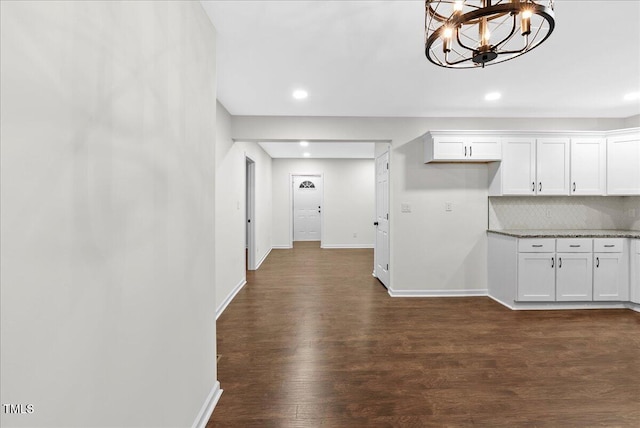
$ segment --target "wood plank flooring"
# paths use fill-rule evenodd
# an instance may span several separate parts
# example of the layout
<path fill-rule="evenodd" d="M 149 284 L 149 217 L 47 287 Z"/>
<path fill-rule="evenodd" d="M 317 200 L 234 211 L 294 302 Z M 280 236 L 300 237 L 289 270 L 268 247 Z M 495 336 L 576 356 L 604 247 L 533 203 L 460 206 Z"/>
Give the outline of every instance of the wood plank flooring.
<path fill-rule="evenodd" d="M 640 427 L 640 314 L 627 310 L 551 311 L 511 311 L 487 298 L 391 298 L 372 275 L 373 250 L 322 250 L 317 243 L 296 243 L 294 250 L 274 250 L 259 270 L 248 274 L 248 283 L 218 320 L 218 376 L 224 392 L 207 427 L 377 427 L 478 426 L 585 427 L 589 426 Z"/>

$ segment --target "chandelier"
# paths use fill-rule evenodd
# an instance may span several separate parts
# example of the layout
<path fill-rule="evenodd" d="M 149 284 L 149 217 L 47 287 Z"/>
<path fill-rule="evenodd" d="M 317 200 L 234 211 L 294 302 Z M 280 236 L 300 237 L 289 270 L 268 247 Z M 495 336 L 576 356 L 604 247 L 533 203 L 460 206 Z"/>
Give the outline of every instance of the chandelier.
<path fill-rule="evenodd" d="M 425 54 L 431 63 L 448 68 L 473 68 L 500 63 L 521 55 L 535 48 L 547 39 L 553 31 L 555 25 L 553 7 L 553 0 L 535 1 L 527 0 L 425 0 Z"/>

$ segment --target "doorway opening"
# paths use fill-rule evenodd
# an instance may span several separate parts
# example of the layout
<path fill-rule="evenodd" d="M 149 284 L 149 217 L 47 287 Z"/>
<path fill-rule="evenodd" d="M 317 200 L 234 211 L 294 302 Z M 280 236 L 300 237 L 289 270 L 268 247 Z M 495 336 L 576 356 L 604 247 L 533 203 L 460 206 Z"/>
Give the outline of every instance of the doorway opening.
<path fill-rule="evenodd" d="M 320 174 L 291 174 L 292 189 L 291 194 L 291 223 L 290 227 L 291 235 L 291 248 L 294 241 L 319 241 L 322 246 L 322 227 L 323 185 L 323 176 Z"/>
<path fill-rule="evenodd" d="M 246 179 L 245 194 L 246 198 L 245 205 L 245 222 L 246 226 L 245 235 L 245 242 L 246 250 L 245 265 L 247 271 L 256 270 L 255 230 L 255 162 L 250 158 L 245 156 L 246 164 Z"/>

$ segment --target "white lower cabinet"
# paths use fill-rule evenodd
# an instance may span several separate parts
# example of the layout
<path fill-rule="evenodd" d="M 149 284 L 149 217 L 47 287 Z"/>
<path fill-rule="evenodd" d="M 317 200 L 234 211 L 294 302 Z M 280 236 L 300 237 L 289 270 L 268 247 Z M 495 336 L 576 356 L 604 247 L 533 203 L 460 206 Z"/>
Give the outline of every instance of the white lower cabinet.
<path fill-rule="evenodd" d="M 518 286 L 517 297 L 519 301 L 555 301 L 555 253 L 519 253 L 518 258 Z"/>
<path fill-rule="evenodd" d="M 556 291 L 555 300 L 560 301 L 591 301 L 593 298 L 593 273 L 592 266 L 593 262 L 592 253 L 557 253 L 556 286 Z"/>
<path fill-rule="evenodd" d="M 557 301 L 568 302 L 591 301 L 629 301 L 629 253 L 627 240 L 618 238 L 598 238 L 528 239 L 518 239 L 517 276 L 517 286 L 516 301 L 525 302 L 542 302 Z M 633 297 L 640 301 L 640 285 L 635 284 L 640 278 L 635 278 Z M 631 256 L 636 257 L 634 275 L 640 275 L 635 271 L 640 271 L 640 252 Z M 640 245 L 636 243 L 634 249 Z"/>
<path fill-rule="evenodd" d="M 594 291 L 593 300 L 598 301 L 625 301 L 629 300 L 629 286 L 626 274 L 628 268 L 625 262 L 625 254 L 619 253 L 593 253 L 594 263 L 593 289 Z"/>

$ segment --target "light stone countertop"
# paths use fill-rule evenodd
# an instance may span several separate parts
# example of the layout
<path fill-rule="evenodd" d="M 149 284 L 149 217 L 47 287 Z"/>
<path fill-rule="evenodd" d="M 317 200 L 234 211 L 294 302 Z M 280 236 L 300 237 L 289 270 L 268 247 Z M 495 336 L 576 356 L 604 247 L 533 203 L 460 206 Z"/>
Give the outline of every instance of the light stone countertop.
<path fill-rule="evenodd" d="M 633 238 L 640 239 L 640 231 L 630 230 L 593 230 L 569 229 L 559 230 L 551 229 L 547 230 L 539 229 L 508 229 L 504 230 L 490 229 L 486 232 L 521 238 Z"/>

